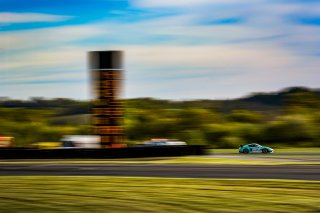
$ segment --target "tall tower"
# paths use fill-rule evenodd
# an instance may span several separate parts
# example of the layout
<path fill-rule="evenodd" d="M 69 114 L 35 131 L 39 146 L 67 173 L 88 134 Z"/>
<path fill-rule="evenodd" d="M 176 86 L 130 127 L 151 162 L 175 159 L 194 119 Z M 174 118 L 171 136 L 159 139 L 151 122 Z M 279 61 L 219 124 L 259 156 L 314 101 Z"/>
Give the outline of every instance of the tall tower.
<path fill-rule="evenodd" d="M 120 96 L 122 88 L 123 72 L 123 55 L 122 51 L 93 51 L 89 53 L 89 67 L 91 72 L 95 98 L 94 99 L 92 111 L 92 126 L 93 134 L 101 136 L 101 146 L 105 148 L 112 147 L 119 147 L 123 146 L 124 135 L 123 120 L 123 106 Z"/>

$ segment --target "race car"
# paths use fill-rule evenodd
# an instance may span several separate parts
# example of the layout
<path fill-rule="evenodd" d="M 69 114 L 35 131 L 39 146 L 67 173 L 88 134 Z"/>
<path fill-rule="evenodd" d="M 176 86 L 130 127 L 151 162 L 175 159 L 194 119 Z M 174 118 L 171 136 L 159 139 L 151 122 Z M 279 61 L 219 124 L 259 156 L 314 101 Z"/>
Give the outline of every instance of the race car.
<path fill-rule="evenodd" d="M 268 153 L 272 153 L 275 151 L 272 148 L 265 146 L 260 145 L 255 143 L 251 143 L 251 144 L 244 145 L 240 145 L 239 149 L 239 153 L 245 153 L 243 154 L 254 153 L 262 153 L 266 154 Z"/>

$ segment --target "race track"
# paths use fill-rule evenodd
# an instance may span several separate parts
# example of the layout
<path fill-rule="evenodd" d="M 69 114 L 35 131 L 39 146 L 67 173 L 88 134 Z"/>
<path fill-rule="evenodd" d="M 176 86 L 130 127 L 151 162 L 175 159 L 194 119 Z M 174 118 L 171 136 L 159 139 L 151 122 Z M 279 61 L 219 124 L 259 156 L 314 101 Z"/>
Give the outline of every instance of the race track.
<path fill-rule="evenodd" d="M 243 178 L 266 179 L 285 179 L 308 180 L 320 180 L 320 165 L 266 165 L 260 166 L 238 165 L 210 165 L 170 164 L 121 164 L 117 165 L 113 164 L 55 164 L 51 163 L 47 164 L 41 164 L 33 163 L 29 164 L 21 163 L 4 163 L 0 165 L 0 175 L 42 175 L 46 176 L 50 175 L 57 176 L 132 176 L 155 177 L 167 177 L 190 178 Z"/>

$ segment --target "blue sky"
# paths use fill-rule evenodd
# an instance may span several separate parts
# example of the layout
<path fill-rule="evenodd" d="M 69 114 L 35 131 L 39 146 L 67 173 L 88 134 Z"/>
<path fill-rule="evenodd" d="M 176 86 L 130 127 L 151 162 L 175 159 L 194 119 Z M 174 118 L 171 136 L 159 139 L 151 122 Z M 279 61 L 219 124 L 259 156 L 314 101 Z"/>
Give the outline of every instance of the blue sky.
<path fill-rule="evenodd" d="M 169 99 L 216 99 L 235 98 L 259 91 L 275 91 L 284 87 L 297 86 L 319 87 L 320 69 L 320 0 L 107 0 L 0 0 L 0 97 L 25 99 L 42 96 L 47 98 L 64 97 L 78 99 L 87 99 L 92 98 L 86 52 L 94 50 L 125 50 L 125 85 L 123 96 L 127 98 L 140 97 L 151 97 Z"/>

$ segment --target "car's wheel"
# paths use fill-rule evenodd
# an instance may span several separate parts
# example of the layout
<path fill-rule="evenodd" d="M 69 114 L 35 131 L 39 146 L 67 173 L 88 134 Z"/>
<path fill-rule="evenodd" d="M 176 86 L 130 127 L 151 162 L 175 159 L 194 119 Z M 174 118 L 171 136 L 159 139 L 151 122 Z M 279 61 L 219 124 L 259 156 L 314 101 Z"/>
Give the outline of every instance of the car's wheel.
<path fill-rule="evenodd" d="M 243 152 L 244 154 L 248 154 L 249 152 L 249 150 L 248 149 L 244 149 Z"/>
<path fill-rule="evenodd" d="M 262 153 L 267 154 L 268 152 L 268 150 L 266 149 L 262 149 Z"/>

